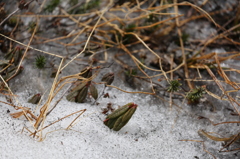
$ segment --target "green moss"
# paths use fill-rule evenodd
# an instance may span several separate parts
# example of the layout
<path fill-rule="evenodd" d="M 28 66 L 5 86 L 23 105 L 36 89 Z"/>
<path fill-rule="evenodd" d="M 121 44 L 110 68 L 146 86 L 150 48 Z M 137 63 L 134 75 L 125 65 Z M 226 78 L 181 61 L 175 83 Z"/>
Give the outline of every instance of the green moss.
<path fill-rule="evenodd" d="M 46 62 L 46 58 L 44 56 L 40 55 L 36 57 L 35 60 L 35 66 L 39 69 L 43 69 L 45 66 Z"/>
<path fill-rule="evenodd" d="M 202 99 L 203 94 L 205 94 L 206 93 L 205 88 L 206 87 L 201 86 L 203 87 L 197 87 L 186 94 L 186 98 L 188 99 L 189 103 L 198 103 L 200 99 L 201 97 Z"/>
<path fill-rule="evenodd" d="M 177 80 L 173 80 L 169 82 L 170 85 L 167 90 L 169 92 L 175 92 L 179 90 L 180 90 L 180 86 L 183 85 Z"/>

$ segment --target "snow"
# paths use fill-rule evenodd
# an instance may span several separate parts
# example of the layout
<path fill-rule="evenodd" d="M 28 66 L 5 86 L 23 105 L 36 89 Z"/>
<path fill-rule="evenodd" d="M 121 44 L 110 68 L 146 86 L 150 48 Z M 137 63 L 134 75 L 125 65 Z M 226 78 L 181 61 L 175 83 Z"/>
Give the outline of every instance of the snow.
<path fill-rule="evenodd" d="M 42 158 L 65 158 L 118 158 L 164 158 L 168 159 L 173 158 L 194 158 L 194 156 L 209 158 L 204 155 L 201 144 L 194 142 L 177 141 L 184 139 L 192 139 L 197 136 L 197 132 L 200 127 L 199 123 L 188 123 L 191 119 L 188 115 L 177 119 L 177 111 L 168 109 L 170 108 L 161 104 L 151 104 L 153 99 L 149 96 L 143 98 L 139 95 L 122 93 L 120 94 L 118 90 L 112 89 L 110 98 L 104 98 L 99 101 L 100 105 L 92 105 L 85 103 L 81 104 L 70 102 L 65 99 L 60 102 L 57 107 L 47 118 L 46 123 L 50 123 L 64 116 L 72 113 L 78 110 L 88 109 L 78 120 L 80 120 L 73 126 L 72 130 L 64 130 L 76 116 L 75 115 L 57 123 L 43 131 L 46 138 L 41 142 L 27 135 L 30 133 L 25 130 L 21 132 L 24 125 L 31 127 L 28 121 L 23 118 L 17 119 L 12 118 L 7 111 L 16 112 L 7 105 L 1 104 L 1 111 L 0 115 L 2 120 L 0 122 L 1 128 L 0 132 L 1 136 L 0 138 L 1 146 L 0 150 L 1 158 Z M 106 115 L 101 113 L 101 109 L 108 103 L 113 101 L 114 108 L 129 102 L 134 102 L 139 105 L 137 110 L 127 125 L 117 132 L 111 130 L 102 123 Z M 27 101 L 25 92 L 17 94 L 21 103 Z M 2 97 L 0 101 L 6 101 Z M 52 131 L 54 132 L 48 133 L 46 133 Z"/>
<path fill-rule="evenodd" d="M 218 150 L 222 147 L 220 142 L 216 142 L 206 138 L 199 137 L 198 130 L 203 129 L 209 132 L 217 132 L 226 136 L 233 134 L 237 131 L 238 126 L 228 125 L 222 125 L 215 127 L 207 120 L 199 120 L 198 117 L 203 116 L 212 120 L 216 123 L 228 120 L 234 121 L 235 117 L 229 116 L 229 112 L 225 107 L 230 104 L 227 102 L 220 102 L 215 99 L 208 97 L 208 100 L 214 103 L 215 111 L 211 111 L 212 107 L 205 103 L 193 106 L 186 104 L 182 104 L 182 100 L 173 100 L 176 104 L 182 107 L 181 109 L 173 105 L 172 108 L 168 104 L 157 98 L 150 95 L 124 93 L 114 88 L 106 88 L 105 93 L 109 93 L 110 98 L 100 98 L 97 105 L 93 105 L 94 100 L 89 98 L 87 99 L 86 103 L 76 103 L 67 101 L 64 97 L 50 115 L 46 117 L 45 126 L 54 122 L 61 118 L 80 110 L 86 110 L 76 121 L 71 130 L 66 130 L 70 123 L 76 118 L 79 113 L 62 120 L 43 130 L 43 141 L 39 141 L 39 138 L 33 138 L 27 130 L 22 128 L 25 127 L 33 131 L 32 124 L 23 117 L 16 119 L 11 117 L 10 113 L 19 112 L 10 106 L 5 104 L 1 103 L 0 116 L 0 143 L 1 141 L 0 150 L 1 158 L 12 159 L 26 159 L 30 158 L 43 159 L 47 158 L 56 159 L 79 158 L 120 159 L 125 158 L 134 159 L 132 158 L 144 159 L 148 158 L 153 159 L 159 158 L 164 159 L 175 159 L 182 158 L 186 159 L 201 158 L 207 159 L 213 157 L 204 151 L 202 143 L 197 141 L 204 141 L 207 150 L 220 158 L 227 158 L 233 154 L 223 153 L 219 155 Z M 117 108 L 130 102 L 134 102 L 139 106 L 128 123 L 118 132 L 111 130 L 102 123 L 106 116 L 102 113 L 102 108 L 106 108 L 108 103 L 112 103 L 113 108 Z M 38 76 L 33 69 L 26 72 L 30 77 L 26 75 L 21 75 L 19 79 L 12 81 L 12 88 L 15 88 L 17 84 L 21 84 L 15 91 L 19 102 L 23 106 L 30 108 L 35 115 L 39 115 L 39 110 L 46 100 L 47 91 L 42 103 L 38 106 L 26 102 L 35 92 L 31 88 L 38 87 L 31 84 L 37 76 L 44 79 L 41 73 Z M 130 92 L 138 91 L 123 85 L 120 78 L 115 78 L 113 85 Z M 45 90 L 50 87 L 51 81 L 41 80 L 36 84 L 42 86 L 41 90 Z M 56 102 L 65 90 L 64 88 L 52 102 L 51 107 Z M 100 93 L 103 89 L 104 85 L 96 85 Z M 100 77 L 105 73 L 101 72 L 98 77 L 93 81 L 98 82 Z M 0 101 L 6 101 L 4 97 L 0 97 Z M 195 140 L 193 141 L 179 141 L 181 140 Z M 102 70 L 108 72 L 110 70 Z"/>

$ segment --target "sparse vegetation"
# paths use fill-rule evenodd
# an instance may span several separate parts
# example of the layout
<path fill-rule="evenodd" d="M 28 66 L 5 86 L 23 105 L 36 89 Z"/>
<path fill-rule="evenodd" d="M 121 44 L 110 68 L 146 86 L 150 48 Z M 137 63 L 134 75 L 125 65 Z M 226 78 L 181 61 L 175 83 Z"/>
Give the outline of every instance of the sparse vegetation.
<path fill-rule="evenodd" d="M 42 5 L 44 9 L 36 12 L 26 9 L 19 14 L 11 17 L 11 13 L 5 11 L 4 4 L 0 2 L 0 55 L 5 58 L 0 58 L 1 94 L 7 98 L 11 106 L 20 111 L 11 115 L 16 118 L 24 115 L 29 121 L 34 122 L 33 128 L 27 128 L 32 137 L 39 137 L 39 141 L 43 139 L 41 135 L 43 129 L 50 127 L 52 124 L 44 125 L 47 116 L 56 108 L 59 101 L 65 97 L 69 101 L 79 103 L 92 103 L 95 107 L 99 98 L 109 97 L 108 93 L 104 92 L 107 86 L 125 93 L 134 93 L 152 95 L 153 100 L 161 100 L 182 110 L 188 106 L 193 109 L 198 108 L 198 104 L 202 104 L 200 99 L 204 97 L 213 99 L 217 101 L 228 101 L 232 111 L 238 118 L 240 116 L 238 107 L 240 106 L 238 96 L 233 94 L 239 91 L 239 81 L 235 77 L 239 77 L 239 27 L 239 11 L 234 10 L 234 5 L 229 4 L 230 8 L 225 8 L 214 1 L 204 1 L 204 4 L 199 5 L 200 2 L 170 0 L 154 1 L 104 1 L 94 0 L 84 1 L 70 0 L 67 5 L 61 0 L 52 0 Z M 36 115 L 28 108 L 16 105 L 12 102 L 16 96 L 8 84 L 12 78 L 21 80 L 21 76 L 15 76 L 23 71 L 24 65 L 32 64 L 29 59 L 35 58 L 34 66 L 39 69 L 46 68 L 46 59 L 45 55 L 50 56 L 48 63 L 54 66 L 59 66 L 51 73 L 53 83 L 45 103 L 40 106 L 40 114 Z M 122 113 L 113 118 L 109 114 L 103 123 L 111 129 L 118 131 L 126 124 L 137 108 L 137 104 L 133 104 Z M 141 84 L 144 88 L 135 92 L 129 92 L 121 89 L 117 84 L 116 80 L 121 80 L 136 89 Z M 223 148 L 231 150 L 231 146 L 237 144 L 239 132 L 236 132 Z M 49 105 L 61 90 L 66 91 L 54 106 Z M 36 104 L 40 102 L 40 94 L 36 94 L 28 102 Z M 32 19 L 26 31 L 25 23 L 19 23 L 19 17 L 22 21 Z M 202 134 L 210 140 L 217 139 L 201 130 Z M 237 117 L 237 122 L 225 121 L 218 121 L 223 124 L 234 123 L 240 123 Z M 181 103 L 182 95 L 186 100 L 184 105 L 180 106 L 176 103 Z M 59 10 L 55 16 L 51 14 L 59 5 Z M 70 116 L 77 113 L 83 114 L 86 109 L 74 112 Z M 99 93 L 98 87 L 104 87 L 103 92 Z M 106 73 L 105 69 L 114 71 L 120 69 L 115 72 Z M 223 52 L 216 52 L 218 48 L 222 48 Z M 173 96 L 180 101 L 174 103 Z M 131 109 L 132 113 L 127 117 L 125 116 Z M 163 87 L 160 92 L 156 87 Z M 33 51 L 40 53 L 37 57 Z M 181 13 L 178 11 L 185 6 Z M 56 122 L 68 117 L 67 115 Z M 216 7 L 212 9 L 207 5 Z M 42 30 L 36 35 L 38 29 Z M 36 9 L 41 9 L 40 4 Z M 200 119 L 208 119 L 206 116 Z M 8 19 L 6 23 L 1 22 Z M 67 129 L 72 126 L 72 122 Z M 63 2 L 66 6 L 61 5 Z M 97 47 L 91 48 L 92 45 Z M 46 45 L 47 49 L 43 49 Z M 240 149 L 232 149 L 236 151 Z"/>

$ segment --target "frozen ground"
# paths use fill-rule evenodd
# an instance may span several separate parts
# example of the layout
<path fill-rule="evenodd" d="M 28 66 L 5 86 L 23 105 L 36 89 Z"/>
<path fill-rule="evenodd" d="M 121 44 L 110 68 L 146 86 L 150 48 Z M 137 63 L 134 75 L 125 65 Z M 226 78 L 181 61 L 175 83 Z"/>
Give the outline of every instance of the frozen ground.
<path fill-rule="evenodd" d="M 234 134 L 239 130 L 239 126 L 235 124 L 221 125 L 215 127 L 208 121 L 203 119 L 199 121 L 198 117 L 203 116 L 211 119 L 216 123 L 229 120 L 233 121 L 239 118 L 231 116 L 227 108 L 233 108 L 230 104 L 226 102 L 219 101 L 208 96 L 207 99 L 213 103 L 216 110 L 213 112 L 207 104 L 202 103 L 196 106 L 192 106 L 185 104 L 181 104 L 182 100 L 178 101 L 174 101 L 184 109 L 179 109 L 174 105 L 171 109 L 168 103 L 163 103 L 160 99 L 147 95 L 123 93 L 120 91 L 109 87 L 105 92 L 110 93 L 110 98 L 100 98 L 99 105 L 90 105 L 94 102 L 89 100 L 87 103 L 79 104 L 68 101 L 64 98 L 47 118 L 45 126 L 67 115 L 80 110 L 87 109 L 85 113 L 77 119 L 80 120 L 73 126 L 72 130 L 65 130 L 71 122 L 76 116 L 76 114 L 55 124 L 43 131 L 44 140 L 40 143 L 37 138 L 32 138 L 24 127 L 32 128 L 31 123 L 24 118 L 17 119 L 11 118 L 10 113 L 18 112 L 8 105 L 0 103 L 0 159 L 33 159 L 31 158 L 42 159 L 49 158 L 54 159 L 80 158 L 119 159 L 127 158 L 132 159 L 202 159 L 214 158 L 204 151 L 202 143 L 197 141 L 204 141 L 207 150 L 218 158 L 225 159 L 240 158 L 239 152 L 227 153 L 219 153 L 218 150 L 222 147 L 222 143 L 203 138 L 197 133 L 200 128 L 210 132 L 218 132 L 224 136 L 228 136 Z M 16 94 L 18 99 L 22 106 L 30 107 L 34 112 L 36 106 L 26 102 L 34 93 L 43 92 L 51 87 L 52 81 L 47 78 L 50 70 L 36 71 L 32 66 L 32 62 L 38 53 L 31 50 L 23 63 L 24 67 L 24 71 L 20 78 L 15 80 L 11 83 L 11 88 Z M 108 103 L 112 103 L 114 108 L 127 104 L 133 102 L 139 105 L 137 110 L 127 125 L 117 132 L 111 130 L 102 123 L 106 116 L 101 113 Z M 195 38 L 200 37 L 204 39 L 216 31 L 208 24 L 204 23 L 204 27 L 193 22 L 188 24 L 189 29 L 188 33 Z M 65 56 L 66 52 L 63 48 L 56 46 L 40 45 L 34 47 Z M 61 75 L 67 75 L 79 72 L 79 65 L 68 68 Z M 120 87 L 125 90 L 130 91 L 135 91 L 124 85 L 120 78 L 114 81 L 113 85 Z M 212 81 L 207 87 L 213 90 L 216 86 Z M 225 52 L 224 49 L 218 47 L 214 52 Z M 4 97 L 0 97 L 0 101 L 6 101 Z M 39 108 L 34 114 L 39 115 Z M 115 64 L 110 69 L 116 69 Z M 180 140 L 195 140 L 193 141 L 178 141 Z M 127 56 L 126 61 L 131 59 Z M 235 79 L 239 82 L 237 75 Z M 98 86 L 102 91 L 102 86 Z M 53 62 L 59 62 L 59 59 Z M 235 64 L 230 61 L 229 64 Z M 213 50 L 208 51 L 213 53 Z"/>
<path fill-rule="evenodd" d="M 122 93 L 112 88 L 110 98 L 104 98 L 99 101 L 100 105 L 80 104 L 70 102 L 64 99 L 59 104 L 52 114 L 47 117 L 47 123 L 53 122 L 57 119 L 76 111 L 83 109 L 88 109 L 79 119 L 81 120 L 73 126 L 72 130 L 64 130 L 76 115 L 66 119 L 45 130 L 43 135 L 47 135 L 44 141 L 40 142 L 28 136 L 30 134 L 25 130 L 22 132 L 23 125 L 32 127 L 25 119 L 13 119 L 9 114 L 9 110 L 11 113 L 16 112 L 7 105 L 1 104 L 0 139 L 1 144 L 0 149 L 1 158 L 12 159 L 22 158 L 29 159 L 33 158 L 40 159 L 50 158 L 54 159 L 79 158 L 97 158 L 106 159 L 127 158 L 134 159 L 132 158 L 144 159 L 149 158 L 154 159 L 158 158 L 165 159 L 180 159 L 178 158 L 191 159 L 197 158 L 204 159 L 212 157 L 204 151 L 201 143 L 197 142 L 192 142 L 178 141 L 183 139 L 202 140 L 197 133 L 198 129 L 212 130 L 213 126 L 203 120 L 198 120 L 187 113 L 170 110 L 169 105 L 157 104 L 156 100 L 149 96 L 145 96 Z M 139 106 L 129 123 L 118 132 L 110 130 L 103 124 L 104 116 L 101 112 L 101 108 L 105 107 L 108 102 L 112 102 L 114 107 L 125 104 L 129 102 L 136 102 Z M 18 94 L 20 102 L 31 107 L 29 103 L 24 102 L 28 98 L 25 92 Z M 210 152 L 217 153 L 216 146 L 220 148 L 220 143 L 210 142 L 216 149 L 210 148 Z M 221 158 L 229 158 L 228 154 L 218 156 Z M 4 101 L 6 99 L 0 98 Z M 55 132 L 47 133 L 51 131 Z"/>
<path fill-rule="evenodd" d="M 0 114 L 1 118 L 0 142 L 1 142 L 0 150 L 1 158 L 60 158 L 111 158 L 140 158 L 144 159 L 149 158 L 167 158 L 165 159 L 188 158 L 190 159 L 195 157 L 204 158 L 210 158 L 204 152 L 200 143 L 179 141 L 177 140 L 186 139 L 199 139 L 197 132 L 201 127 L 201 122 L 192 122 L 192 118 L 188 116 L 177 117 L 176 111 L 170 110 L 168 106 L 152 104 L 150 96 L 143 98 L 139 95 L 121 94 L 117 91 L 112 90 L 111 94 L 118 97 L 113 99 L 103 98 L 98 106 L 92 106 L 88 104 L 78 104 L 62 100 L 55 111 L 48 117 L 48 121 L 52 122 L 56 120 L 53 116 L 61 114 L 63 116 L 82 109 L 87 109 L 86 113 L 78 119 L 81 119 L 73 128 L 73 130 L 61 130 L 47 134 L 46 138 L 43 142 L 39 142 L 28 136 L 26 131 L 21 133 L 23 126 L 27 123 L 22 119 L 15 119 L 11 118 L 8 112 L 9 106 L 1 104 Z M 101 112 L 101 107 L 104 107 L 107 103 L 113 101 L 114 106 L 123 105 L 130 101 L 138 104 L 139 106 L 133 117 L 127 125 L 118 132 L 111 131 L 103 124 L 104 116 Z M 66 128 L 73 118 L 62 121 L 46 131 L 62 129 Z M 20 101 L 23 101 L 26 96 L 23 92 L 19 94 Z"/>

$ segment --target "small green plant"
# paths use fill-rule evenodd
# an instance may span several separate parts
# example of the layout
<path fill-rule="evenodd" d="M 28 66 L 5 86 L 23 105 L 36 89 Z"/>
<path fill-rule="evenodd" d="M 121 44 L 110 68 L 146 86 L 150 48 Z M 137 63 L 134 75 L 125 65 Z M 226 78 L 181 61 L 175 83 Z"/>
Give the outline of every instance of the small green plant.
<path fill-rule="evenodd" d="M 81 76 L 85 78 L 90 78 L 92 75 L 92 68 L 88 67 L 86 68 L 84 68 L 81 72 Z"/>
<path fill-rule="evenodd" d="M 97 100 L 98 96 L 98 91 L 95 86 L 90 82 L 92 81 L 87 82 L 87 83 L 79 81 L 76 84 L 78 85 L 73 88 L 72 89 L 66 97 L 67 100 L 73 102 L 80 103 L 84 103 L 88 95 L 88 91 L 94 99 Z"/>
<path fill-rule="evenodd" d="M 200 99 L 201 97 L 202 99 L 203 94 L 204 94 L 206 93 L 205 88 L 205 86 L 201 86 L 203 87 L 197 87 L 186 94 L 186 98 L 188 99 L 188 103 L 198 103 Z"/>
<path fill-rule="evenodd" d="M 133 103 L 129 103 L 125 105 L 116 110 L 107 116 L 105 120 L 104 119 L 104 124 L 111 129 L 115 130 L 113 131 L 118 131 L 127 124 L 129 120 L 130 120 L 132 116 L 135 112 L 138 106 L 138 105 Z"/>
<path fill-rule="evenodd" d="M 10 51 L 5 55 L 5 59 L 8 60 L 9 60 L 10 63 L 12 63 L 16 66 L 17 66 L 21 59 L 23 54 L 23 52 L 22 54 L 23 48 L 17 47 L 16 47 Z"/>
<path fill-rule="evenodd" d="M 92 84 L 91 83 L 89 90 L 90 88 L 90 93 L 92 97 L 96 100 L 97 100 L 98 96 L 98 91 L 94 85 Z"/>
<path fill-rule="evenodd" d="M 106 82 L 105 85 L 111 85 L 114 80 L 114 73 L 111 72 L 106 74 L 102 77 L 101 81 Z"/>
<path fill-rule="evenodd" d="M 39 93 L 34 95 L 27 101 L 30 103 L 34 104 L 38 104 L 41 99 L 41 93 L 40 95 Z"/>
<path fill-rule="evenodd" d="M 17 66 L 13 66 L 15 67 L 10 67 L 10 69 L 7 69 L 7 70 L 4 76 L 3 77 L 5 81 L 8 81 L 15 77 L 19 74 L 24 70 L 24 67 L 22 66 L 20 66 L 19 70 Z"/>
<path fill-rule="evenodd" d="M 86 98 L 88 94 L 89 83 L 91 82 L 88 83 L 81 88 L 78 92 L 77 96 L 75 98 L 75 102 L 80 103 L 84 103 L 84 101 Z"/>
<path fill-rule="evenodd" d="M 44 56 L 40 55 L 36 57 L 35 60 L 35 66 L 39 69 L 43 69 L 45 66 L 46 62 L 46 58 Z"/>
<path fill-rule="evenodd" d="M 66 97 L 67 100 L 73 102 L 80 103 L 84 103 L 89 93 L 96 101 L 98 97 L 98 92 L 97 88 L 93 85 L 94 82 L 90 81 L 92 80 L 85 82 L 87 81 L 83 79 L 79 79 L 74 85 L 75 85 L 70 91 L 68 95 Z M 92 69 L 91 67 L 87 67 L 80 71 L 80 76 L 88 79 L 92 77 Z"/>
<path fill-rule="evenodd" d="M 179 90 L 180 90 L 180 86 L 183 85 L 177 80 L 173 80 L 169 82 L 170 85 L 167 89 L 168 92 L 175 92 Z"/>

